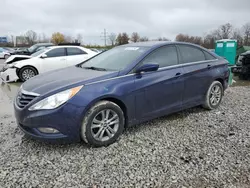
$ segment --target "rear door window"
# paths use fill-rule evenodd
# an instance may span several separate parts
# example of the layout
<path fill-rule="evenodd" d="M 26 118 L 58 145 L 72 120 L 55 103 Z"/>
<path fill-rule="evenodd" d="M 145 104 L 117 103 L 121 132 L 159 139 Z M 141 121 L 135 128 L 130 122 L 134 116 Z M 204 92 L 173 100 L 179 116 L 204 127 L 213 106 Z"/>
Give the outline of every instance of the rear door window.
<path fill-rule="evenodd" d="M 178 48 L 179 48 L 182 59 L 182 63 L 188 63 L 201 61 L 205 61 L 206 59 L 204 54 L 202 50 L 198 49 L 198 48 L 187 45 L 179 45 Z"/>
<path fill-rule="evenodd" d="M 206 60 L 211 60 L 216 59 L 214 56 L 209 53 L 205 51 L 203 51 L 206 58 Z"/>
<path fill-rule="evenodd" d="M 69 56 L 76 55 L 80 55 L 87 54 L 87 53 L 79 48 L 78 48 L 70 47 L 72 48 L 67 48 L 67 55 Z"/>

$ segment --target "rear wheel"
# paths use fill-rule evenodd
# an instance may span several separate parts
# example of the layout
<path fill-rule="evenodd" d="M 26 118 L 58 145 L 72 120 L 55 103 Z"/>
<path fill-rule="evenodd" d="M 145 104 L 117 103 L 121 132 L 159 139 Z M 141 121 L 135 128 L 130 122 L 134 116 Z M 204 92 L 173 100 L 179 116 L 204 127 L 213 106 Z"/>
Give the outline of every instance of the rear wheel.
<path fill-rule="evenodd" d="M 6 55 L 8 54 L 4 55 L 4 59 L 8 59 L 10 56 L 11 55 Z"/>
<path fill-rule="evenodd" d="M 223 95 L 224 90 L 222 84 L 218 81 L 214 81 L 210 86 L 206 94 L 205 104 L 204 102 L 203 107 L 210 110 L 215 109 L 220 105 Z"/>
<path fill-rule="evenodd" d="M 25 67 L 21 68 L 18 75 L 20 79 L 24 82 L 38 74 L 35 68 L 31 67 L 27 66 L 29 67 Z"/>
<path fill-rule="evenodd" d="M 90 109 L 86 114 L 83 121 L 81 129 L 81 136 L 84 141 L 89 144 L 97 147 L 110 145 L 110 144 L 114 143 L 123 131 L 124 129 L 125 118 L 122 110 L 118 105 L 112 102 L 108 101 L 101 101 L 97 103 L 92 107 Z"/>

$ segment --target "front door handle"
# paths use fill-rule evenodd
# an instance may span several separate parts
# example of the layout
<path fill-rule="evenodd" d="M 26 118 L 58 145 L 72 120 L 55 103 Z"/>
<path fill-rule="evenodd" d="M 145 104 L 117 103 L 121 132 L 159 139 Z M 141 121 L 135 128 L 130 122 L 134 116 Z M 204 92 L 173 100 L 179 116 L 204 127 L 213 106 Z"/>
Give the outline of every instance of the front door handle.
<path fill-rule="evenodd" d="M 179 72 L 178 73 L 177 72 L 175 76 L 178 77 L 182 74 Z"/>
<path fill-rule="evenodd" d="M 209 69 L 212 67 L 209 63 L 207 66 L 208 70 Z"/>

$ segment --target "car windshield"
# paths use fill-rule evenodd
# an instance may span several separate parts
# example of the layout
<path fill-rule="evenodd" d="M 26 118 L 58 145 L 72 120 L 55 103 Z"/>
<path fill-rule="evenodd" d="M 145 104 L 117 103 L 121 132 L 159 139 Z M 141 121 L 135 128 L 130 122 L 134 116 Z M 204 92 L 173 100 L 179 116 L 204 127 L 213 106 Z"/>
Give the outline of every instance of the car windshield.
<path fill-rule="evenodd" d="M 40 50 L 36 52 L 31 55 L 32 57 L 36 57 L 40 55 L 46 51 L 47 50 L 49 49 L 47 48 Z"/>
<path fill-rule="evenodd" d="M 80 66 L 83 68 L 87 68 L 99 70 L 104 70 L 117 71 L 122 70 L 144 53 L 146 51 L 150 48 L 148 47 L 127 47 L 123 46 L 125 47 L 117 47 L 102 53 L 89 60 L 85 62 Z"/>
<path fill-rule="evenodd" d="M 30 51 L 28 52 L 33 52 L 37 47 L 39 45 L 34 45 L 32 46 L 26 50 Z"/>

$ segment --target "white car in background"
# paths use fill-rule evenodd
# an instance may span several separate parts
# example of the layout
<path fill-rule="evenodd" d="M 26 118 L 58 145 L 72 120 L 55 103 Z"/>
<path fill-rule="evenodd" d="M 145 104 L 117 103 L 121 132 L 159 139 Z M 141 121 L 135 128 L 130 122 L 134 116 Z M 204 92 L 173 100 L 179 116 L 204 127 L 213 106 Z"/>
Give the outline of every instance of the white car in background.
<path fill-rule="evenodd" d="M 0 72 L 1 79 L 5 82 L 11 82 L 19 80 L 25 81 L 36 75 L 49 71 L 63 68 L 75 65 L 80 63 L 98 54 L 89 49 L 83 47 L 77 46 L 52 46 L 41 50 L 35 53 L 30 56 L 18 55 L 13 55 L 7 59 L 6 64 Z M 19 58 L 24 58 L 24 60 L 12 61 Z"/>
<path fill-rule="evenodd" d="M 10 57 L 11 54 L 6 50 L 2 48 L 0 48 L 0 58 L 6 59 Z"/>

